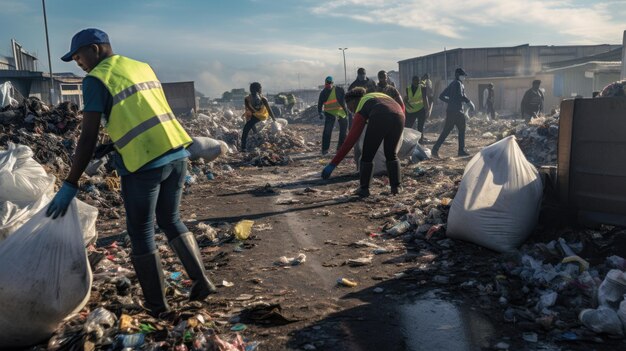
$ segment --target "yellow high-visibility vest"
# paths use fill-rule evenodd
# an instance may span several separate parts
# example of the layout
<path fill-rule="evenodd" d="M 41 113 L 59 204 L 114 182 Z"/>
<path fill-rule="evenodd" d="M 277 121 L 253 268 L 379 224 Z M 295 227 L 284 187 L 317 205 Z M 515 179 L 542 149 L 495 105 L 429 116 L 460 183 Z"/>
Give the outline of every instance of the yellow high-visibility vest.
<path fill-rule="evenodd" d="M 411 113 L 418 112 L 423 109 L 424 106 L 422 92 L 422 86 L 423 85 L 419 84 L 414 95 L 412 91 L 412 86 L 407 87 L 408 104 L 406 104 L 406 112 Z"/>
<path fill-rule="evenodd" d="M 190 144 L 192 140 L 176 119 L 166 99 L 163 89 L 154 72 L 148 64 L 118 55 L 114 55 L 100 62 L 88 75 L 99 79 L 112 95 L 113 99 L 111 112 L 107 123 L 105 127 L 122 159 L 125 166 L 130 172 L 135 172 L 146 164 L 169 151 Z"/>
<path fill-rule="evenodd" d="M 323 103 L 323 108 L 324 112 L 328 113 L 334 116 L 341 118 L 345 118 L 347 115 L 340 103 L 338 101 L 336 95 L 336 87 L 333 87 L 327 101 Z"/>
<path fill-rule="evenodd" d="M 355 114 L 360 112 L 364 105 L 367 101 L 373 98 L 378 98 L 389 99 L 397 103 L 395 100 L 388 95 L 383 93 L 378 92 L 374 92 L 372 93 L 368 93 L 363 96 L 360 100 L 355 111 Z"/>

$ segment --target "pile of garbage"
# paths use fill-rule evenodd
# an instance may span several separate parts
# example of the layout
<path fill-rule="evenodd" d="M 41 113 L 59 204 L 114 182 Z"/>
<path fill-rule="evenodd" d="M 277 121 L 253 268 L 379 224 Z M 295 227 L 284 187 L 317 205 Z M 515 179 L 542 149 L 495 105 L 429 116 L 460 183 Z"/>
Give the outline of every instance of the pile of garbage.
<path fill-rule="evenodd" d="M 529 161 L 536 165 L 556 165 L 557 159 L 557 150 L 559 130 L 559 112 L 551 116 L 543 116 L 531 119 L 527 125 L 521 124 L 514 129 L 503 133 L 504 137 L 508 133 L 514 133 L 518 141 L 520 147 Z"/>

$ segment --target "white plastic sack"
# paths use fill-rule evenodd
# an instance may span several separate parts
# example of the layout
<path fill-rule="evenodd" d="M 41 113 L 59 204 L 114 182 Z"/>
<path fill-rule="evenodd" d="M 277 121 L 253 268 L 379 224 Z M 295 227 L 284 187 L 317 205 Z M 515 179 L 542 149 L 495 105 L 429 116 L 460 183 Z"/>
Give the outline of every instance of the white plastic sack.
<path fill-rule="evenodd" d="M 35 213 L 49 202 L 53 194 L 55 177 L 48 175 L 41 165 L 32 158 L 34 152 L 27 146 L 9 143 L 6 151 L 0 151 L 0 241 L 9 235 L 30 218 Z"/>
<path fill-rule="evenodd" d="M 604 333 L 619 336 L 623 336 L 624 332 L 622 323 L 616 311 L 608 307 L 601 306 L 597 309 L 585 309 L 580 312 L 579 319 L 581 323 L 591 330 L 597 333 Z"/>
<path fill-rule="evenodd" d="M 0 108 L 3 107 L 10 105 L 15 107 L 16 105 L 17 107 L 17 101 L 13 96 L 13 87 L 11 83 L 12 82 L 7 82 L 0 84 Z"/>
<path fill-rule="evenodd" d="M 207 162 L 211 162 L 220 156 L 226 154 L 229 150 L 228 146 L 225 142 L 206 137 L 192 137 L 193 142 L 187 149 L 191 155 L 190 156 L 190 160 L 196 160 L 202 158 Z"/>
<path fill-rule="evenodd" d="M 288 120 L 283 118 L 276 118 L 275 121 L 276 123 L 280 124 L 282 128 L 283 128 L 287 127 L 288 123 Z"/>
<path fill-rule="evenodd" d="M 624 294 L 626 294 L 626 273 L 617 269 L 613 269 L 608 272 L 598 290 L 598 302 L 600 306 L 604 306 L 616 309 L 620 307 L 620 303 L 624 298 Z"/>
<path fill-rule="evenodd" d="M 41 210 L 13 234 L 0 243 L 0 348 L 29 346 L 46 340 L 54 331 L 58 324 L 71 315 L 81 310 L 88 301 L 92 282 L 92 273 L 90 269 L 84 244 L 84 232 L 79 215 L 79 207 L 76 201 L 72 201 L 66 215 L 55 220 L 45 216 L 45 208 Z"/>
<path fill-rule="evenodd" d="M 543 190 L 542 182 L 536 169 L 525 157 L 513 135 L 485 148 L 471 159 L 465 169 L 462 181 L 450 209 L 447 227 L 447 235 L 452 238 L 461 239 L 501 252 L 512 251 L 524 242 L 531 233 L 537 222 Z"/>
<path fill-rule="evenodd" d="M 396 149 L 397 155 L 400 160 L 410 158 L 418 147 L 426 155 L 426 151 L 418 143 L 420 136 L 419 132 L 410 128 L 404 128 L 401 142 Z M 378 175 L 386 173 L 386 160 L 384 154 L 384 150 L 383 143 L 381 143 L 374 158 L 374 174 Z M 364 139 L 367 130 L 366 126 L 354 148 L 354 158 L 358 169 L 362 150 Z"/>

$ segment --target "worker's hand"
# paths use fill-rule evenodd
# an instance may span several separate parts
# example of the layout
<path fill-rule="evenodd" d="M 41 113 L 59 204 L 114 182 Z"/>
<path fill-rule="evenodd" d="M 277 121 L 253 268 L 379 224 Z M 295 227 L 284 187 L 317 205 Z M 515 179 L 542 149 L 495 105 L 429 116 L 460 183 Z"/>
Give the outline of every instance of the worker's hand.
<path fill-rule="evenodd" d="M 332 164 L 328 164 L 323 170 L 321 175 L 323 179 L 329 179 L 336 166 Z"/>
<path fill-rule="evenodd" d="M 63 217 L 66 213 L 69 206 L 71 202 L 78 193 L 78 188 L 75 186 L 67 182 L 63 182 L 63 184 L 59 191 L 58 191 L 49 205 L 45 215 L 49 218 L 52 214 L 52 218 L 55 219 L 60 216 Z"/>
<path fill-rule="evenodd" d="M 319 119 L 322 120 L 326 117 L 325 116 L 323 112 L 320 112 L 319 115 Z"/>

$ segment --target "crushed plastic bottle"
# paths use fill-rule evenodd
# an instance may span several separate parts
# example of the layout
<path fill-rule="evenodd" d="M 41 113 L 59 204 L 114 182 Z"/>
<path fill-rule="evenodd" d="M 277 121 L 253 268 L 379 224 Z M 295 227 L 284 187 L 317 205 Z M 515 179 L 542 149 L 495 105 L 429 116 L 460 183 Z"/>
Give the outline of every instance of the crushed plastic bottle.
<path fill-rule="evenodd" d="M 387 234 L 394 235 L 398 235 L 402 234 L 406 232 L 410 229 L 411 225 L 408 221 L 403 221 L 398 223 L 391 228 L 386 231 Z"/>
<path fill-rule="evenodd" d="M 97 343 L 104 337 L 108 329 L 112 328 L 115 324 L 117 319 L 115 315 L 111 312 L 104 308 L 100 307 L 91 312 L 87 318 L 84 325 L 84 330 L 86 334 L 90 334 L 94 336 Z"/>

